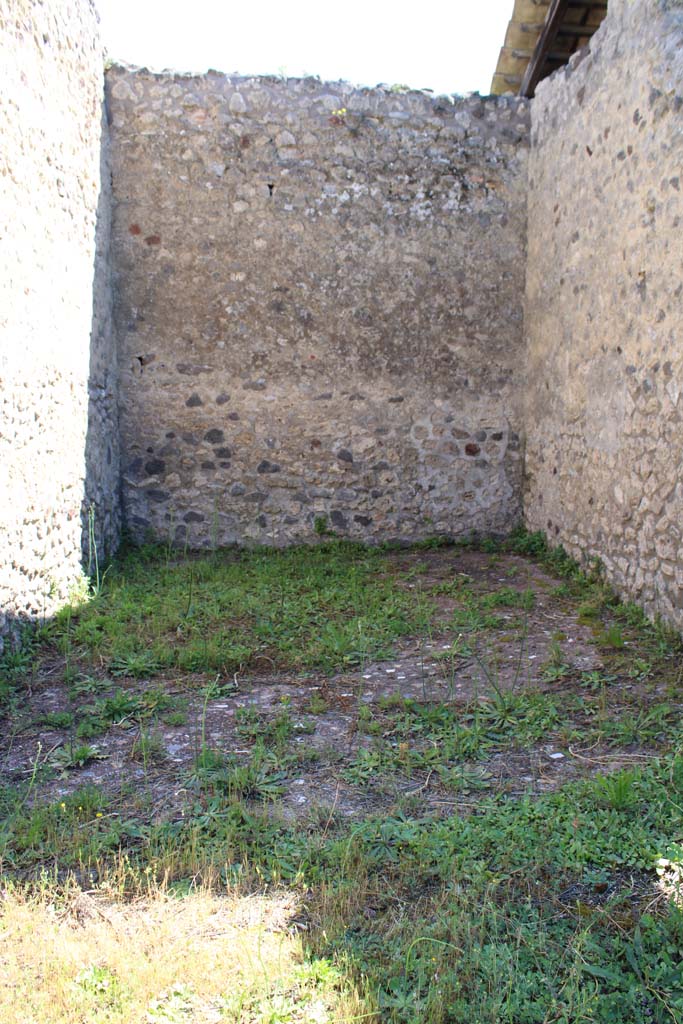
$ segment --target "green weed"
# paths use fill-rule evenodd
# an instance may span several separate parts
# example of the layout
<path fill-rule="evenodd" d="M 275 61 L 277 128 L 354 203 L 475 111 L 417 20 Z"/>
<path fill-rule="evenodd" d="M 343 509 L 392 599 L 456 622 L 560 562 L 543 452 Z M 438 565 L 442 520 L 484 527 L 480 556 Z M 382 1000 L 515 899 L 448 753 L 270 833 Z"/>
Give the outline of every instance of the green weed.
<path fill-rule="evenodd" d="M 202 793 L 215 796 L 223 796 L 231 800 L 249 799 L 254 800 L 271 800 L 282 794 L 286 772 L 281 769 L 282 760 L 274 754 L 266 751 L 262 744 L 257 744 L 248 762 L 240 763 L 234 758 L 212 748 L 203 748 L 196 759 L 194 771 L 190 779 L 190 784 L 195 785 Z"/>
<path fill-rule="evenodd" d="M 72 726 L 74 719 L 72 712 L 62 711 L 46 713 L 35 720 L 36 724 L 47 726 L 48 728 L 64 730 L 68 729 Z"/>
<path fill-rule="evenodd" d="M 59 748 L 53 752 L 50 758 L 50 764 L 64 770 L 82 768 L 93 761 L 105 759 L 106 755 L 102 754 L 97 748 L 88 744 L 81 744 L 77 745 L 69 744 L 68 746 Z"/>
<path fill-rule="evenodd" d="M 179 727 L 185 725 L 187 721 L 187 714 L 185 710 L 168 711 L 161 715 L 161 719 L 165 725 L 173 727 Z"/>
<path fill-rule="evenodd" d="M 151 766 L 163 764 L 168 759 L 168 753 L 162 736 L 154 729 L 147 728 L 144 723 L 140 722 L 139 730 L 134 738 L 130 753 L 130 758 L 143 764 L 146 770 Z"/>
<path fill-rule="evenodd" d="M 126 676 L 136 678 L 143 678 L 155 674 L 161 666 L 159 661 L 151 651 L 138 651 L 129 653 L 117 655 L 110 660 L 109 670 L 113 676 Z"/>
<path fill-rule="evenodd" d="M 636 772 L 626 770 L 613 775 L 598 777 L 595 781 L 596 788 L 599 798 L 616 811 L 624 811 L 634 806 L 638 799 L 636 787 Z"/>
<path fill-rule="evenodd" d="M 319 692 L 313 692 L 310 697 L 306 706 L 307 713 L 315 715 L 324 714 L 328 709 L 328 704 L 324 697 Z"/>
<path fill-rule="evenodd" d="M 35 646 L 29 633 L 25 630 L 20 639 L 15 646 L 8 642 L 0 655 L 0 681 L 6 683 L 16 683 L 22 680 L 31 670 L 34 664 Z"/>

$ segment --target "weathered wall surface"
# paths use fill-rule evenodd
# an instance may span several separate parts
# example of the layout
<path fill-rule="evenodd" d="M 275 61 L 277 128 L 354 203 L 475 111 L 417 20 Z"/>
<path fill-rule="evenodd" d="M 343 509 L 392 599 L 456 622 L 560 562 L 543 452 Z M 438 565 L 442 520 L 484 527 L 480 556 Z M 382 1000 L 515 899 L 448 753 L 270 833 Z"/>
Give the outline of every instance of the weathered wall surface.
<path fill-rule="evenodd" d="M 115 67 L 107 74 L 112 126 L 116 316 L 120 339 L 123 490 L 127 523 L 136 538 L 152 534 L 197 546 L 252 540 L 280 544 L 313 536 L 316 518 L 341 535 L 367 539 L 410 538 L 441 532 L 506 530 L 519 513 L 521 469 L 519 442 L 525 225 L 527 106 L 522 100 L 448 100 L 302 81 L 159 75 Z"/>
<path fill-rule="evenodd" d="M 79 577 L 84 536 L 84 508 L 92 502 L 101 549 L 115 545 L 118 529 L 115 381 L 108 260 L 106 197 L 101 199 L 98 243 L 96 247 L 97 209 L 100 195 L 103 62 L 94 9 L 87 0 L 35 2 L 31 0 L 7 0 L 0 9 L 0 65 L 4 71 L 0 98 L 0 201 L 3 235 L 0 251 L 0 636 L 18 619 L 48 614 Z"/>
<path fill-rule="evenodd" d="M 527 297 L 526 313 L 529 354 L 527 404 L 526 515 L 531 527 L 540 527 L 575 554 L 600 557 L 618 590 L 683 627 L 683 348 L 680 329 L 683 322 L 683 10 L 679 2 L 610 0 L 609 15 L 591 44 L 591 54 L 580 65 L 541 84 L 532 106 Z"/>

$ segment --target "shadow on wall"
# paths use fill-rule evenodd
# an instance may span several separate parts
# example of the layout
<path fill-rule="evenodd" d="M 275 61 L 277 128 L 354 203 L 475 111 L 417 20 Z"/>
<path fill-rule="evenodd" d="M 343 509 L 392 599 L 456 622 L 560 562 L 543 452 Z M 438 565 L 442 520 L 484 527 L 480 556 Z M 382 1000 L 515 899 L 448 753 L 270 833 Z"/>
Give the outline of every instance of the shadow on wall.
<path fill-rule="evenodd" d="M 103 98 L 100 173 L 100 183 L 96 221 L 95 251 L 93 273 L 93 298 L 89 361 L 87 429 L 85 441 L 85 476 L 83 502 L 81 514 L 83 565 L 89 575 L 117 550 L 120 539 L 121 527 L 120 475 L 118 416 L 118 368 L 116 338 L 113 315 L 113 288 L 111 259 L 112 181 L 109 160 L 109 140 L 106 102 Z"/>

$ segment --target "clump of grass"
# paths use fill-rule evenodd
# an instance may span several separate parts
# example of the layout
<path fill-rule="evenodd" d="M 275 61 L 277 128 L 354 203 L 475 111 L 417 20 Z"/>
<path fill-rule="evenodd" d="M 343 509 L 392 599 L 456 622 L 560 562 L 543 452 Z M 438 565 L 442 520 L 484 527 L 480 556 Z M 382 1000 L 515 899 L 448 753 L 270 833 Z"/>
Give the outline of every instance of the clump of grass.
<path fill-rule="evenodd" d="M 601 600 L 597 600 L 593 598 L 580 603 L 577 609 L 577 616 L 580 622 L 585 623 L 591 623 L 600 618 L 603 608 L 603 604 Z"/>
<path fill-rule="evenodd" d="M 560 680 L 566 677 L 571 671 L 571 667 L 567 661 L 562 647 L 562 643 L 567 637 L 563 634 L 555 634 L 552 638 L 548 650 L 548 655 L 546 660 L 542 667 L 542 672 L 544 680 L 551 682 Z"/>
<path fill-rule="evenodd" d="M 157 730 L 148 728 L 141 722 L 138 731 L 133 740 L 130 752 L 130 759 L 141 762 L 146 767 L 163 764 L 168 759 L 168 752 L 163 738 Z"/>
<path fill-rule="evenodd" d="M 618 650 L 625 646 L 625 640 L 620 626 L 616 623 L 612 623 L 599 633 L 598 638 L 598 642 L 603 646 Z"/>
<path fill-rule="evenodd" d="M 16 640 L 6 639 L 4 648 L 0 653 L 0 715 L 8 710 L 16 699 L 18 693 L 35 667 L 37 648 L 35 634 L 25 627 L 20 633 Z"/>
<path fill-rule="evenodd" d="M 187 714 L 185 710 L 178 709 L 174 711 L 169 711 L 163 714 L 161 718 L 165 725 L 172 727 L 179 727 L 185 725 L 187 722 Z"/>
<path fill-rule="evenodd" d="M 254 748 L 248 761 L 243 762 L 214 748 L 203 746 L 199 752 L 195 761 L 195 767 L 189 781 L 203 794 L 213 796 L 223 796 L 230 800 L 272 800 L 282 794 L 286 777 L 282 758 L 266 750 L 261 741 Z"/>
<path fill-rule="evenodd" d="M 530 587 L 523 590 L 519 590 L 509 587 L 503 587 L 480 598 L 480 605 L 485 608 L 504 607 L 516 607 L 521 608 L 527 611 L 531 610 L 535 604 L 535 593 Z"/>
<path fill-rule="evenodd" d="M 357 727 L 359 732 L 370 735 L 378 735 L 382 729 L 381 723 L 376 719 L 370 706 L 366 704 L 361 704 L 358 709 L 357 720 Z"/>
<path fill-rule="evenodd" d="M 109 671 L 114 676 L 124 676 L 136 678 L 143 678 L 153 675 L 160 670 L 161 664 L 152 651 L 135 650 L 128 652 L 122 652 L 115 655 L 109 663 Z"/>
<path fill-rule="evenodd" d="M 54 729 L 63 730 L 68 729 L 72 726 L 74 718 L 73 713 L 66 711 L 58 711 L 54 712 L 48 712 L 35 719 L 36 724 L 42 725 Z"/>
<path fill-rule="evenodd" d="M 33 670 L 38 649 L 38 631 L 25 624 L 19 630 L 16 635 L 5 638 L 4 648 L 0 653 L 0 679 L 12 682 L 18 682 L 22 680 Z"/>
<path fill-rule="evenodd" d="M 624 811 L 631 808 L 636 804 L 638 797 L 636 786 L 636 773 L 632 770 L 625 770 L 610 776 L 599 776 L 595 781 L 596 789 L 600 799 L 604 801 L 607 805 L 617 811 Z"/>
<path fill-rule="evenodd" d="M 318 715 L 324 714 L 328 710 L 329 706 L 324 697 L 315 690 L 311 695 L 305 709 L 309 714 Z"/>

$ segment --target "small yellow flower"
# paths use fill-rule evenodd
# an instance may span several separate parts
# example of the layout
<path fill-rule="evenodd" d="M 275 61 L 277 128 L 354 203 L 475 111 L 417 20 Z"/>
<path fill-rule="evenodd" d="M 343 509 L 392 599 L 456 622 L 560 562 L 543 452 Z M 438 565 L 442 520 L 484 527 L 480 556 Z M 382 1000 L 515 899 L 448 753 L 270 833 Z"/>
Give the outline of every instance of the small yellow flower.
<path fill-rule="evenodd" d="M 97 812 L 96 815 L 97 818 L 101 818 L 103 816 L 102 813 L 103 812 Z"/>

